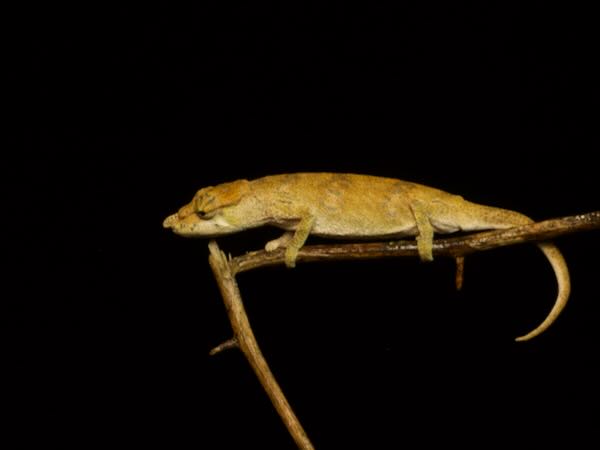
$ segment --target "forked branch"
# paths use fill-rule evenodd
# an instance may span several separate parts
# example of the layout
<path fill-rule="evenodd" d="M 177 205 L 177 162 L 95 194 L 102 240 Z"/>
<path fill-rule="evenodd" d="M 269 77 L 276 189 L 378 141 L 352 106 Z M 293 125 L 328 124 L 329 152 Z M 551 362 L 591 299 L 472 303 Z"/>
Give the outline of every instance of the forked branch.
<path fill-rule="evenodd" d="M 246 357 L 298 447 L 305 450 L 314 448 L 275 379 L 258 346 L 246 314 L 235 278 L 236 273 L 284 263 L 284 250 L 278 250 L 273 252 L 255 251 L 228 260 L 214 240 L 209 243 L 210 254 L 209 262 L 221 292 L 232 327 L 234 336 L 211 351 L 211 356 L 229 348 L 238 347 Z M 434 240 L 433 252 L 434 256 L 449 256 L 457 259 L 459 269 L 457 273 L 457 288 L 462 281 L 462 258 L 471 253 L 521 243 L 548 240 L 562 235 L 600 228 L 600 211 L 539 222 L 504 230 L 492 231 L 445 239 Z M 369 259 L 419 255 L 415 241 L 402 241 L 348 244 L 316 245 L 303 247 L 298 254 L 297 262 L 324 261 L 358 259 Z"/>
<path fill-rule="evenodd" d="M 222 295 L 234 334 L 234 338 L 225 342 L 211 351 L 213 355 L 227 348 L 238 347 L 247 359 L 270 399 L 299 448 L 305 450 L 310 450 L 314 448 L 274 377 L 257 343 L 246 313 L 230 262 L 219 248 L 215 241 L 210 241 L 209 246 L 210 253 L 209 261 Z"/>

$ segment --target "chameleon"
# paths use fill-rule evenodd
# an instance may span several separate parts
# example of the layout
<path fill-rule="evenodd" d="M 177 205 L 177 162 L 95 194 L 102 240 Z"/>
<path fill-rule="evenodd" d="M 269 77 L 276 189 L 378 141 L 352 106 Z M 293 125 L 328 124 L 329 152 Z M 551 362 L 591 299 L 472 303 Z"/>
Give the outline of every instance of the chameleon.
<path fill-rule="evenodd" d="M 422 261 L 432 261 L 433 233 L 444 234 L 462 231 L 501 229 L 532 223 L 532 219 L 515 211 L 477 204 L 441 190 L 408 181 L 368 175 L 337 173 L 296 173 L 267 176 L 249 181 L 245 179 L 225 183 L 200 189 L 189 203 L 164 220 L 163 226 L 182 236 L 212 238 L 266 225 L 275 226 L 285 231 L 281 236 L 266 243 L 265 249 L 268 253 L 285 247 L 285 265 L 294 268 L 298 253 L 310 235 L 340 239 L 391 239 L 415 236 L 419 256 Z M 535 329 L 515 340 L 526 341 L 544 332 L 555 320 L 566 305 L 570 292 L 570 279 L 567 264 L 558 248 L 551 242 L 542 242 L 537 244 L 552 266 L 558 283 L 558 293 L 554 304 L 546 318 Z"/>

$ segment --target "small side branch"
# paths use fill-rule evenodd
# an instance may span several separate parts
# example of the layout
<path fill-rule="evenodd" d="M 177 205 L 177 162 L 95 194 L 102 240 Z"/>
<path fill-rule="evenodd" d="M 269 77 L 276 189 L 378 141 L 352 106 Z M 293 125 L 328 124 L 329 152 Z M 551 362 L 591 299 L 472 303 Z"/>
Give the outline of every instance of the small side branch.
<path fill-rule="evenodd" d="M 209 355 L 212 356 L 216 355 L 221 352 L 227 350 L 234 348 L 239 348 L 238 340 L 234 337 L 220 344 L 214 348 L 209 352 Z"/>

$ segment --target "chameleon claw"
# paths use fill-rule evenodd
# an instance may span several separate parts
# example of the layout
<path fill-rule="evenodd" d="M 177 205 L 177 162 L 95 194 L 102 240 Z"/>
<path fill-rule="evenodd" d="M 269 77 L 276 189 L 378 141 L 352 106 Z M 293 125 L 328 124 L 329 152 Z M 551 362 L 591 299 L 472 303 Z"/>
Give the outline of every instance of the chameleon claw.
<path fill-rule="evenodd" d="M 280 248 L 287 246 L 293 237 L 294 233 L 286 231 L 282 236 L 276 239 L 270 241 L 266 243 L 265 247 L 265 251 L 272 252 Z"/>
<path fill-rule="evenodd" d="M 289 247 L 286 249 L 285 256 L 285 265 L 289 268 L 294 268 L 296 264 L 296 260 L 298 252 L 295 248 Z"/>
<path fill-rule="evenodd" d="M 419 255 L 421 261 L 426 262 L 433 261 L 432 246 L 431 241 L 428 241 L 420 236 L 416 237 L 417 242 L 417 246 Z"/>

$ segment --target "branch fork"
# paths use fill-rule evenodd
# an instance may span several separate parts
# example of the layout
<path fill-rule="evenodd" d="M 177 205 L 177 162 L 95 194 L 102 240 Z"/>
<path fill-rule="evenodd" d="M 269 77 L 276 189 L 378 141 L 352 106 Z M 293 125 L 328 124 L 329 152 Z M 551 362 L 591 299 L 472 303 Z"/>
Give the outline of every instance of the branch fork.
<path fill-rule="evenodd" d="M 299 449 L 310 450 L 314 448 L 307 435 L 275 379 L 257 343 L 242 302 L 241 295 L 235 277 L 239 273 L 268 266 L 284 264 L 284 250 L 269 252 L 263 250 L 251 252 L 237 257 L 226 257 L 214 240 L 209 243 L 209 263 L 219 287 L 233 331 L 233 337 L 212 349 L 209 355 L 215 355 L 231 348 L 239 348 L 248 361 Z M 436 256 L 447 256 L 455 258 L 457 263 L 456 282 L 457 290 L 463 285 L 464 256 L 475 252 L 528 242 L 548 240 L 559 236 L 587 230 L 600 229 L 600 210 L 590 213 L 543 221 L 503 230 L 490 231 L 458 237 L 434 240 L 432 253 Z M 298 253 L 297 262 L 366 259 L 407 256 L 419 256 L 415 240 L 404 241 L 304 246 Z"/>

